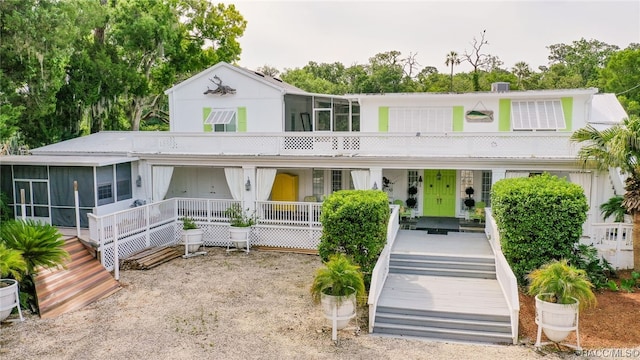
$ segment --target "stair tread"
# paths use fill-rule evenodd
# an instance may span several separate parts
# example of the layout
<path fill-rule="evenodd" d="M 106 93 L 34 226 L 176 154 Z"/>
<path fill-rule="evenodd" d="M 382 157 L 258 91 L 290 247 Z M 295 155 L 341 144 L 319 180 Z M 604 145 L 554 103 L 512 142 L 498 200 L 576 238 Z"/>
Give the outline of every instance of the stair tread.
<path fill-rule="evenodd" d="M 424 331 L 444 333 L 454 334 L 458 334 L 471 335 L 485 337 L 502 337 L 511 340 L 511 334 L 507 333 L 491 331 L 465 330 L 459 329 L 454 329 L 434 327 L 427 326 L 405 325 L 381 322 L 376 321 L 374 328 L 374 333 L 376 328 L 390 328 L 400 330 L 409 330 Z"/>
<path fill-rule="evenodd" d="M 427 322 L 430 321 L 435 321 L 462 324 L 484 325 L 491 326 L 499 326 L 506 325 L 510 327 L 510 322 L 507 318 L 503 321 L 485 320 L 468 319 L 454 318 L 444 317 L 430 316 L 412 315 L 400 314 L 384 312 L 379 312 L 376 316 L 376 320 L 380 318 L 392 318 L 410 320 L 419 320 Z"/>
<path fill-rule="evenodd" d="M 448 272 L 454 272 L 477 273 L 484 273 L 495 274 L 495 270 L 484 270 L 468 269 L 450 268 L 428 267 L 403 266 L 401 265 L 390 265 L 389 268 L 392 269 L 409 269 L 430 270 Z"/>

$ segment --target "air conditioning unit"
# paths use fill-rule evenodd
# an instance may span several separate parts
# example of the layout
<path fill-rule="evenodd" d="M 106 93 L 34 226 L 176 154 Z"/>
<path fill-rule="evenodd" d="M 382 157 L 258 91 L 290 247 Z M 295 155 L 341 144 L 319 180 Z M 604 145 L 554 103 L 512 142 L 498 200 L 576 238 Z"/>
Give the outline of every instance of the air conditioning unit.
<path fill-rule="evenodd" d="M 510 83 L 506 82 L 496 82 L 491 84 L 491 91 L 494 92 L 508 92 L 510 88 Z"/>

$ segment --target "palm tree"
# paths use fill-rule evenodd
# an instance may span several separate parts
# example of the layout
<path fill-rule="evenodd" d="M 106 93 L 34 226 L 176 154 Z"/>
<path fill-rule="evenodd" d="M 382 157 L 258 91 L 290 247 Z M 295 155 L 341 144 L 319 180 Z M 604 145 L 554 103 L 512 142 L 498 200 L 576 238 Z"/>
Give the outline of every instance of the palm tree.
<path fill-rule="evenodd" d="M 522 61 L 516 63 L 512 69 L 513 74 L 517 77 L 518 81 L 517 85 L 519 90 L 524 90 L 522 86 L 522 80 L 526 77 L 528 77 L 531 73 L 530 67 L 529 66 L 526 62 Z"/>
<path fill-rule="evenodd" d="M 622 172 L 628 176 L 625 182 L 625 192 L 622 204 L 633 218 L 633 249 L 634 269 L 640 272 L 640 137 L 640 117 L 634 115 L 624 119 L 622 123 L 603 130 L 599 130 L 589 125 L 573 133 L 571 137 L 572 142 L 587 143 L 579 150 L 578 157 L 586 165 L 591 163 L 601 170 L 607 170 L 611 168 L 620 168 Z"/>
<path fill-rule="evenodd" d="M 455 65 L 459 65 L 461 62 L 457 52 L 453 51 L 450 51 L 446 58 L 445 65 L 447 66 L 451 66 L 450 79 L 450 92 L 453 92 L 453 70 Z"/>

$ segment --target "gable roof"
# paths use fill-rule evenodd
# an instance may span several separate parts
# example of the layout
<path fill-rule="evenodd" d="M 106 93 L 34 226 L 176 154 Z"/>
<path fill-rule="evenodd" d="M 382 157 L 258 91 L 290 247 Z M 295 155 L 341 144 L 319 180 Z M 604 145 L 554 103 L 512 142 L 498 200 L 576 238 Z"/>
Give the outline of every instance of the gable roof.
<path fill-rule="evenodd" d="M 308 95 L 309 93 L 279 79 L 268 76 L 258 72 L 243 68 L 224 62 L 220 62 L 183 81 L 164 91 L 164 93 L 168 95 L 173 92 L 204 76 L 210 76 L 213 71 L 223 67 L 262 83 L 278 90 L 285 94 L 289 94 Z"/>

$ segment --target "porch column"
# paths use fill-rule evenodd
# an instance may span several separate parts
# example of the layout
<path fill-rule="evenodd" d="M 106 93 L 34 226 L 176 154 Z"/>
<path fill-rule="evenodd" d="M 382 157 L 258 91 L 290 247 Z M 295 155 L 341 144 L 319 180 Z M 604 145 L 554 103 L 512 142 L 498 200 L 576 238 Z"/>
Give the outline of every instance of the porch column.
<path fill-rule="evenodd" d="M 492 173 L 492 185 L 493 185 L 498 181 L 504 179 L 506 176 L 506 169 L 504 168 L 500 168 L 496 169 L 491 169 Z"/>
<path fill-rule="evenodd" d="M 256 170 L 255 166 L 243 166 L 243 189 L 244 193 L 243 202 L 243 209 L 248 209 L 251 214 L 255 209 L 256 193 Z M 250 185 L 248 191 L 247 189 L 247 185 Z"/>
<path fill-rule="evenodd" d="M 375 167 L 377 168 L 371 168 L 369 169 L 370 173 L 370 184 L 369 189 L 373 189 L 382 190 L 382 168 L 381 168 Z"/>
<path fill-rule="evenodd" d="M 132 174 L 133 176 L 134 186 L 133 184 L 134 189 L 137 189 L 137 184 L 134 184 L 138 174 L 141 179 L 141 189 L 137 190 L 134 190 L 134 194 L 136 191 L 140 191 L 140 193 L 136 194 L 137 198 L 142 198 L 147 203 L 152 203 L 152 173 L 151 166 L 148 161 L 144 160 L 140 160 L 138 163 L 138 171 L 137 175 Z"/>

